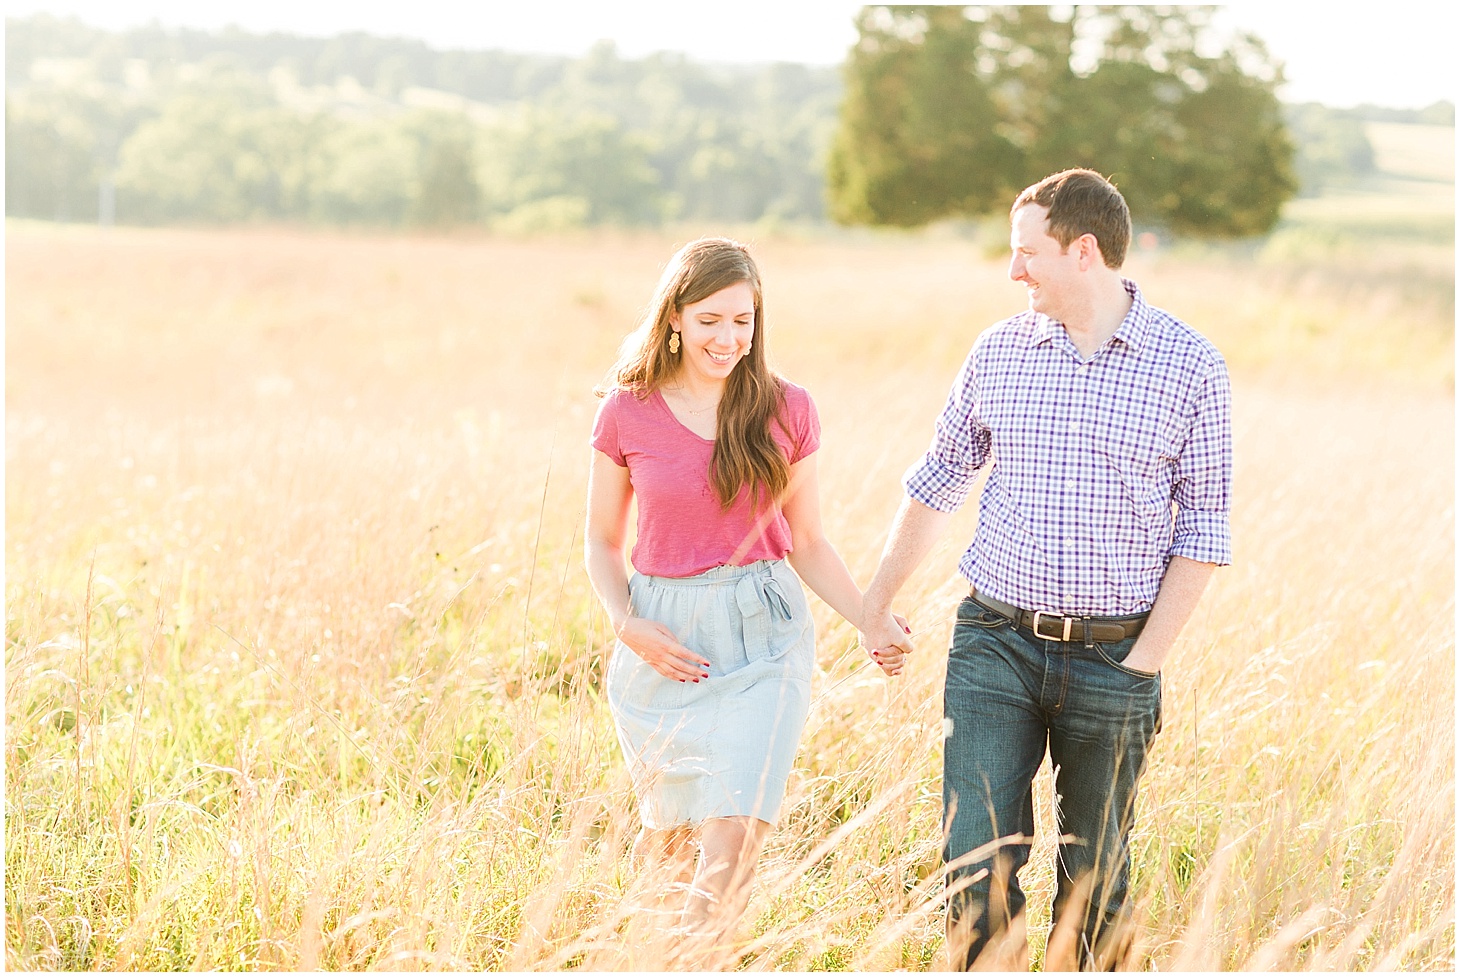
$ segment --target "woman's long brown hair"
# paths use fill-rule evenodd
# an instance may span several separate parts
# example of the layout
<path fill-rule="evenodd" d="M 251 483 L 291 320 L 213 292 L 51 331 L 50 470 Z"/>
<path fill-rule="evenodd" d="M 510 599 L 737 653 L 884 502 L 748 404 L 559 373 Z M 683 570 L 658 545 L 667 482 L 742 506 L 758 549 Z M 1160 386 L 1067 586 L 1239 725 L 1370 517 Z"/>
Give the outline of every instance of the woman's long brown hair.
<path fill-rule="evenodd" d="M 727 510 L 744 488 L 750 490 L 752 511 L 759 510 L 763 501 L 780 501 L 788 486 L 790 465 L 770 433 L 773 420 L 789 433 L 784 417 L 785 395 L 784 381 L 769 369 L 766 358 L 762 288 L 757 268 L 745 245 L 725 238 L 703 238 L 687 244 L 674 255 L 662 275 L 652 301 L 639 327 L 624 340 L 618 360 L 609 373 L 606 386 L 594 390 L 600 397 L 613 387 L 626 388 L 642 399 L 674 377 L 681 367 L 679 356 L 669 352 L 670 318 L 685 308 L 737 283 L 749 283 L 754 293 L 754 325 L 751 348 L 730 373 L 717 411 L 716 438 L 710 464 L 710 483 L 723 508 Z"/>

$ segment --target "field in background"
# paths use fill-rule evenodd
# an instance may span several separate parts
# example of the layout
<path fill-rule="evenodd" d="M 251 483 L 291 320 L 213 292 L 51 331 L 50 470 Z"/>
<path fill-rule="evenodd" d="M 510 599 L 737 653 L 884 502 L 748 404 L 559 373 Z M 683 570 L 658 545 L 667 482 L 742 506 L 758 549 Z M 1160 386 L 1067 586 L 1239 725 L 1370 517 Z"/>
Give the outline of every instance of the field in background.
<path fill-rule="evenodd" d="M 1371 122 L 1364 126 L 1374 149 L 1376 173 L 1354 186 L 1329 188 L 1318 197 L 1294 199 L 1285 207 L 1283 221 L 1263 250 L 1269 257 L 1340 260 L 1391 275 L 1410 275 L 1453 282 L 1455 227 L 1454 216 L 1455 130 L 1453 126 Z"/>
<path fill-rule="evenodd" d="M 625 850 L 635 816 L 599 687 L 607 641 L 579 561 L 591 392 L 675 241 L 606 235 L 548 241 L 359 238 L 267 232 L 225 234 L 11 226 L 8 233 L 6 943 L 12 967 L 653 967 L 655 952 L 616 936 L 631 876 Z M 1151 298 L 1205 328 L 1233 361 L 1237 410 L 1237 565 L 1221 573 L 1168 670 L 1165 726 L 1143 794 L 1136 860 L 1144 952 L 1153 966 L 1450 967 L 1453 961 L 1452 337 L 1444 295 L 1410 295 L 1405 286 L 1255 265 L 1242 269 L 1138 255 L 1131 270 Z M 818 604 L 820 674 L 799 773 L 742 934 L 748 968 L 930 967 L 941 943 L 937 898 L 939 694 L 957 548 L 972 526 L 972 506 L 906 593 L 925 650 L 898 683 L 861 666 L 851 630 Z M 947 385 L 976 329 L 1023 304 L 1018 289 L 969 245 L 911 239 L 772 240 L 756 242 L 767 283 L 774 359 L 816 396 L 824 419 L 823 491 L 829 529 L 860 580 L 871 573 L 904 468 L 923 446 Z M 1036 954 L 1051 886 L 1048 782 L 1041 780 L 1041 843 L 1029 871 Z"/>
<path fill-rule="evenodd" d="M 269 231 L 110 231 L 12 222 L 7 228 L 5 950 L 12 969 L 656 969 L 673 950 L 633 930 L 632 801 L 600 687 L 607 637 L 580 563 L 591 393 L 675 244 L 699 232 L 530 239 L 373 237 Z M 1167 668 L 1164 723 L 1142 791 L 1135 857 L 1139 965 L 1159 969 L 1454 969 L 1453 251 L 1447 239 L 1368 247 L 1353 228 L 1275 240 L 1264 253 L 1137 251 L 1129 268 L 1150 298 L 1207 332 L 1232 363 L 1236 401 L 1236 564 L 1220 572 Z M 942 654 L 959 585 L 952 569 L 975 516 L 970 505 L 904 594 L 922 649 L 898 682 L 862 664 L 851 628 L 813 600 L 819 636 L 813 710 L 795 780 L 732 957 L 742 969 L 926 969 L 940 964 L 938 783 Z M 975 243 L 923 235 L 749 233 L 766 279 L 772 359 L 817 398 L 826 432 L 820 460 L 827 529 L 861 582 L 869 578 L 899 494 L 898 475 L 923 447 L 950 380 L 977 330 L 1024 305 L 1021 292 Z M 1036 784 L 1040 839 L 1027 873 L 1034 959 L 1042 959 L 1053 878 L 1048 772 Z"/>

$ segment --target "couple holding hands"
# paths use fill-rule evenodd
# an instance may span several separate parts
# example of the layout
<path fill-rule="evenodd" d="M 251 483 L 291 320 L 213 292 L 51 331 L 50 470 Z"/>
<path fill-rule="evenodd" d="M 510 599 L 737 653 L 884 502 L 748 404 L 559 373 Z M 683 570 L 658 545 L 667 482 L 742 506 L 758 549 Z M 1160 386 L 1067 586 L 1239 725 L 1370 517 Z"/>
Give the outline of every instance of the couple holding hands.
<path fill-rule="evenodd" d="M 712 943 L 729 933 L 745 907 L 761 846 L 778 814 L 809 708 L 815 644 L 803 583 L 859 630 L 867 652 L 890 677 L 903 670 L 911 631 L 890 605 L 987 465 L 977 530 L 958 567 L 971 587 L 959 606 L 947 660 L 943 789 L 949 949 L 954 965 L 971 968 L 1024 907 L 1018 881 L 1034 829 L 1032 782 L 1047 750 L 1055 770 L 1059 832 L 1055 920 L 1074 917 L 1081 966 L 1114 967 L 1129 938 L 1125 907 L 1135 789 L 1161 719 L 1161 665 L 1216 567 L 1230 562 L 1231 394 L 1224 361 L 1207 339 L 1150 304 L 1120 271 L 1131 236 L 1130 212 L 1118 190 L 1096 172 L 1076 168 L 1053 175 L 1021 192 L 1011 209 L 1011 278 L 1027 286 L 1029 308 L 979 334 L 934 425 L 932 445 L 904 476 L 905 495 L 872 582 L 863 593 L 822 531 L 816 468 L 820 424 L 810 395 L 768 368 L 760 276 L 745 246 L 725 239 L 700 239 L 679 250 L 665 270 L 645 320 L 625 341 L 594 423 L 586 537 L 586 569 L 619 639 L 608 667 L 607 696 L 644 820 L 636 853 L 683 886 L 682 925 L 690 936 Z M 638 499 L 631 576 L 624 562 L 628 513 Z"/>

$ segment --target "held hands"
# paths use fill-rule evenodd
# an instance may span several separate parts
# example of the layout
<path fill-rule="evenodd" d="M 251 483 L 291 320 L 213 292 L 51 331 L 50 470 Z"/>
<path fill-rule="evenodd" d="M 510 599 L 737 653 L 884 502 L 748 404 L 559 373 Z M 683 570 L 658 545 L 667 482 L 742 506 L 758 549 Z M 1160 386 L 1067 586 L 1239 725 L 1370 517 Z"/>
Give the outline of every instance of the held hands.
<path fill-rule="evenodd" d="M 662 676 L 673 681 L 698 683 L 704 678 L 708 678 L 710 663 L 678 642 L 673 633 L 662 624 L 645 618 L 628 617 L 618 629 L 618 638 Z"/>
<path fill-rule="evenodd" d="M 870 615 L 863 625 L 860 635 L 861 644 L 886 675 L 893 676 L 900 674 L 903 668 L 905 655 L 914 649 L 910 638 L 911 630 L 907 620 L 901 615 L 889 612 L 878 615 Z"/>

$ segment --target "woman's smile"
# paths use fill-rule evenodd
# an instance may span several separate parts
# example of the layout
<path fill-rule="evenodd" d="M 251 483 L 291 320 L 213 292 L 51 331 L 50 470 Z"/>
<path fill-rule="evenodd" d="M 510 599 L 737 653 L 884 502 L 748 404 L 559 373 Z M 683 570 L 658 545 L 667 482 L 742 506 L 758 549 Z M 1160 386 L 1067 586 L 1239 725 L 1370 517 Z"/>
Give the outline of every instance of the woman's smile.
<path fill-rule="evenodd" d="M 755 291 L 748 282 L 739 282 L 718 291 L 700 301 L 686 305 L 671 320 L 672 327 L 676 328 L 683 344 L 683 366 L 691 375 L 690 382 L 723 383 L 739 360 L 749 353 L 755 333 Z"/>

